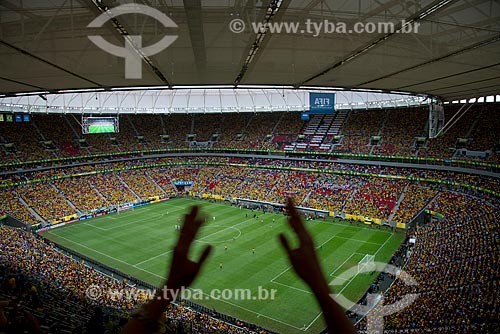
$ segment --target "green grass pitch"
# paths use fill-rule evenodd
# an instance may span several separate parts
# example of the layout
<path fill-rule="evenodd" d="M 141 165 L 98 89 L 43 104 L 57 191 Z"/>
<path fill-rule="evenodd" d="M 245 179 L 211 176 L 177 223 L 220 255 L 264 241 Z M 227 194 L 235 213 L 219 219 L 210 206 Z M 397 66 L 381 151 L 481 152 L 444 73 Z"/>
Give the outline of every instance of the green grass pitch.
<path fill-rule="evenodd" d="M 163 284 L 170 262 L 172 249 L 178 236 L 175 227 L 191 205 L 199 205 L 207 220 L 191 250 L 191 258 L 196 260 L 205 244 L 212 244 L 215 248 L 192 287 L 208 293 L 212 289 L 248 288 L 252 290 L 252 296 L 257 295 L 258 285 L 269 290 L 276 289 L 275 300 L 226 300 L 208 299 L 195 302 L 216 310 L 281 333 L 318 333 L 325 327 L 319 308 L 309 290 L 295 274 L 277 238 L 279 232 L 286 232 L 296 246 L 296 241 L 287 224 L 285 215 L 257 212 L 259 219 L 254 219 L 251 211 L 224 204 L 190 199 L 179 198 L 85 221 L 75 223 L 42 233 L 45 237 L 110 266 L 157 286 Z M 315 242 L 324 273 L 330 281 L 339 276 L 345 284 L 331 288 L 355 302 L 364 293 L 377 274 L 363 274 L 350 278 L 342 279 L 342 273 L 349 268 L 356 266 L 365 254 L 375 254 L 375 261 L 387 262 L 405 237 L 402 231 L 394 233 L 364 226 L 351 225 L 344 222 L 314 220 L 305 223 Z"/>
<path fill-rule="evenodd" d="M 88 127 L 89 133 L 97 134 L 98 133 L 113 133 L 115 132 L 115 128 L 114 125 L 92 125 Z"/>

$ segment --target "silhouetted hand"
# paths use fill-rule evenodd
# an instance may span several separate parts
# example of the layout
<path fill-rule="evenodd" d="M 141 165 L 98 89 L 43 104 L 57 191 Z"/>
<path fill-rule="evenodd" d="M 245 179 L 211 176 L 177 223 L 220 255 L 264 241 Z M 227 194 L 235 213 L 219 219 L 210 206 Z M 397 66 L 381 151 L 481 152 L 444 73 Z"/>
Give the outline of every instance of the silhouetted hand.
<path fill-rule="evenodd" d="M 279 238 L 288 255 L 291 263 L 295 271 L 302 280 L 310 287 L 318 302 L 321 308 L 330 333 L 350 334 L 355 332 L 353 325 L 345 315 L 343 310 L 334 300 L 330 295 L 330 290 L 327 282 L 322 272 L 315 250 L 313 241 L 310 235 L 307 231 L 292 201 L 289 197 L 287 200 L 287 208 L 290 214 L 288 222 L 299 239 L 299 247 L 295 249 L 291 248 L 288 240 L 284 234 L 280 234 Z"/>
<path fill-rule="evenodd" d="M 299 239 L 299 246 L 296 250 L 291 248 L 288 240 L 283 233 L 279 235 L 280 240 L 287 253 L 295 271 L 311 288 L 315 285 L 324 280 L 324 277 L 314 248 L 314 244 L 312 238 L 306 230 L 299 214 L 295 208 L 292 200 L 289 198 L 287 201 L 287 210 L 289 211 L 290 215 L 288 222 Z"/>
<path fill-rule="evenodd" d="M 139 333 L 155 333 L 158 329 L 158 320 L 165 311 L 174 298 L 173 291 L 189 286 L 197 276 L 201 267 L 211 252 L 211 246 L 207 246 L 203 251 L 197 263 L 188 259 L 188 255 L 190 247 L 203 222 L 203 221 L 197 218 L 199 208 L 195 206 L 191 208 L 190 213 L 185 216 L 184 223 L 181 229 L 179 238 L 173 252 L 173 257 L 170 269 L 166 283 L 157 293 L 151 301 L 141 307 L 128 322 L 122 331 L 126 334 Z"/>
<path fill-rule="evenodd" d="M 203 222 L 203 220 L 197 218 L 198 212 L 199 210 L 197 206 L 192 206 L 190 213 L 185 216 L 184 223 L 181 229 L 179 238 L 173 252 L 173 257 L 169 274 L 166 285 L 169 289 L 178 289 L 189 286 L 193 281 L 197 275 L 201 267 L 206 260 L 212 250 L 212 246 L 205 247 L 197 263 L 188 259 L 188 255 L 190 247 Z"/>

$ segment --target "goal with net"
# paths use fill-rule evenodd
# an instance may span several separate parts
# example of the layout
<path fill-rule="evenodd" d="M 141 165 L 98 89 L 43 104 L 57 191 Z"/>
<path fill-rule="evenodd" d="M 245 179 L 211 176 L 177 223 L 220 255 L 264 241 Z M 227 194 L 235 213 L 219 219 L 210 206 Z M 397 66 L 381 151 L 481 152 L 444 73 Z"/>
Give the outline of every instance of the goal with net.
<path fill-rule="evenodd" d="M 374 260 L 375 256 L 374 255 L 366 254 L 358 264 L 358 274 L 361 273 L 366 272 L 370 272 L 376 269 L 375 263 Z"/>

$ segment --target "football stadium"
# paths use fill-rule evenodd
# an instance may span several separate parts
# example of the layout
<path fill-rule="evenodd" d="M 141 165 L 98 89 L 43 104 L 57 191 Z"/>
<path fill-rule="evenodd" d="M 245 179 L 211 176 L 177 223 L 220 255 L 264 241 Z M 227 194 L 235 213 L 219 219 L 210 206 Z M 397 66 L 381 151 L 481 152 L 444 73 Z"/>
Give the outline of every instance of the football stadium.
<path fill-rule="evenodd" d="M 500 333 L 500 2 L 492 0 L 359 0 L 1 0 L 0 13 L 0 334 L 21 333 L 204 333 L 263 334 L 284 333 Z"/>

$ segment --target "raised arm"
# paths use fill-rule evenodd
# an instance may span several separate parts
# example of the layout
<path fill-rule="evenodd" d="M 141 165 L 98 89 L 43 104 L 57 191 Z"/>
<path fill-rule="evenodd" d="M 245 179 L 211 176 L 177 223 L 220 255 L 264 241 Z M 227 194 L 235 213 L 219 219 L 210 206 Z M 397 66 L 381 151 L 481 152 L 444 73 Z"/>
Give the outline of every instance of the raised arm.
<path fill-rule="evenodd" d="M 288 255 L 291 263 L 295 271 L 302 280 L 309 286 L 316 298 L 321 308 L 330 333 L 350 334 L 355 332 L 353 325 L 345 315 L 343 310 L 333 299 L 330 295 L 330 290 L 319 263 L 314 247 L 313 240 L 305 228 L 303 223 L 291 199 L 288 199 L 287 208 L 290 214 L 288 221 L 289 224 L 299 239 L 299 248 L 292 249 L 288 240 L 284 234 L 280 234 L 279 238 Z"/>
<path fill-rule="evenodd" d="M 190 285 L 196 277 L 203 264 L 208 257 L 211 251 L 211 246 L 206 246 L 197 262 L 189 260 L 188 255 L 190 247 L 204 220 L 197 218 L 199 209 L 195 205 L 185 217 L 178 241 L 174 248 L 172 261 L 168 277 L 164 285 L 152 300 L 143 306 L 129 321 L 124 329 L 124 333 L 128 334 L 137 333 L 152 333 L 156 332 L 158 321 L 163 313 L 181 288 L 184 288 Z"/>

